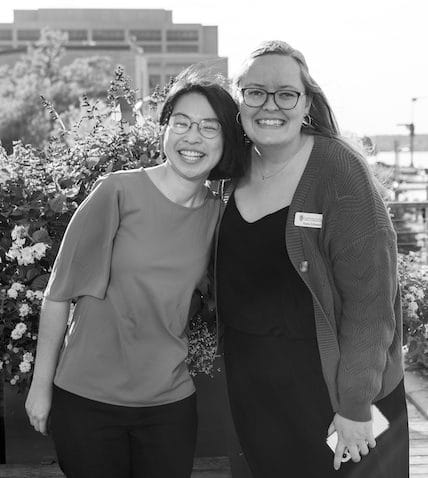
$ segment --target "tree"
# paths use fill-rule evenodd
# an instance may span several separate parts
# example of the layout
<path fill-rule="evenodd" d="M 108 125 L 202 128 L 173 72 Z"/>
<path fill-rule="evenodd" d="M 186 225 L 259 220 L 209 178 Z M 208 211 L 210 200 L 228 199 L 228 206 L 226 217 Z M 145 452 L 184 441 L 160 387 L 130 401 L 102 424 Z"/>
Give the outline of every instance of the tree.
<path fill-rule="evenodd" d="M 73 121 L 78 115 L 79 100 L 84 95 L 89 98 L 95 98 L 104 97 L 112 75 L 112 66 L 110 60 L 105 57 L 78 58 L 68 65 L 63 65 L 65 51 L 66 35 L 60 32 L 45 29 L 41 32 L 41 37 L 15 65 L 0 67 L 0 138 L 8 153 L 12 152 L 13 142 L 19 139 L 24 143 L 30 143 L 37 148 L 44 145 L 55 128 L 55 123 L 46 109 L 41 108 L 40 95 L 49 98 L 55 106 L 56 111 L 64 116 L 64 121 Z"/>

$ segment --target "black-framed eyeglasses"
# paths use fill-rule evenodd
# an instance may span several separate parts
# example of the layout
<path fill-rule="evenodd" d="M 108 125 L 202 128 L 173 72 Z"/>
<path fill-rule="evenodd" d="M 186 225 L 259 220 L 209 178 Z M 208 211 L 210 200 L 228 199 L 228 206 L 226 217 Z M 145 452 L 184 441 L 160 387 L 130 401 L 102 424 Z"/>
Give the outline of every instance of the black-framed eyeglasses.
<path fill-rule="evenodd" d="M 197 125 L 199 133 L 205 138 L 210 139 L 217 137 L 221 131 L 221 124 L 217 119 L 213 118 L 209 118 L 200 120 L 199 122 L 193 121 L 186 115 L 181 113 L 177 113 L 170 116 L 168 124 L 172 131 L 177 134 L 184 134 L 190 130 L 193 124 Z"/>
<path fill-rule="evenodd" d="M 269 96 L 272 95 L 275 103 L 278 108 L 286 110 L 290 110 L 295 108 L 301 96 L 305 95 L 305 93 L 287 89 L 282 89 L 270 92 L 262 88 L 257 88 L 252 87 L 248 88 L 243 88 L 240 90 L 245 104 L 250 107 L 262 107 L 266 102 Z"/>

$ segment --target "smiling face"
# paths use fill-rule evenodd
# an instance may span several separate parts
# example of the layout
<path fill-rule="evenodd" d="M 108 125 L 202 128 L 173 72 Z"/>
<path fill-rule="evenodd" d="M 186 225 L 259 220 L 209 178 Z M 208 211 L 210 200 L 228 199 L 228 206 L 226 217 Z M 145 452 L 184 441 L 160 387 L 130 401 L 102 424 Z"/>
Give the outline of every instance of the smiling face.
<path fill-rule="evenodd" d="M 242 124 L 246 133 L 256 146 L 264 147 L 275 146 L 289 146 L 299 141 L 303 118 L 309 112 L 310 102 L 307 96 L 302 93 L 294 109 L 288 110 L 281 109 L 275 104 L 273 96 L 269 95 L 264 105 L 259 107 L 249 107 L 244 102 L 240 94 L 240 108 Z M 270 93 L 282 89 L 305 93 L 305 89 L 301 77 L 300 67 L 296 60 L 289 56 L 274 54 L 259 56 L 254 59 L 240 81 L 239 88 L 262 88 Z"/>
<path fill-rule="evenodd" d="M 215 138 L 205 138 L 199 131 L 197 125 L 193 123 L 188 131 L 182 134 L 178 134 L 173 131 L 169 125 L 166 128 L 164 139 L 164 149 L 168 163 L 177 174 L 184 179 L 193 180 L 206 179 L 211 169 L 215 167 L 220 160 L 223 152 L 223 135 L 221 131 Z M 217 119 L 217 116 L 205 96 L 199 93 L 186 93 L 177 100 L 171 115 L 183 114 L 187 116 L 193 122 L 199 123 L 202 119 Z"/>

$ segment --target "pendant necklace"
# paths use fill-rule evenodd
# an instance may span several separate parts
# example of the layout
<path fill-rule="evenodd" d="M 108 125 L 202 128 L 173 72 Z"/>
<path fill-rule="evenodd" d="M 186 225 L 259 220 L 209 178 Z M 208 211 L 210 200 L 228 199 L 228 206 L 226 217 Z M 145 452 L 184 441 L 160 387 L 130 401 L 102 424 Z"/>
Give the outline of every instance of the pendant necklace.
<path fill-rule="evenodd" d="M 273 177 L 281 173 L 286 167 L 301 151 L 306 143 L 306 139 L 304 139 L 302 144 L 301 144 L 299 148 L 293 156 L 287 161 L 276 171 L 272 173 L 265 174 L 263 170 L 262 161 L 261 163 L 262 157 L 262 156 L 260 152 L 255 145 L 254 150 L 255 151 L 258 157 L 258 168 L 260 172 L 261 178 L 264 181 Z"/>

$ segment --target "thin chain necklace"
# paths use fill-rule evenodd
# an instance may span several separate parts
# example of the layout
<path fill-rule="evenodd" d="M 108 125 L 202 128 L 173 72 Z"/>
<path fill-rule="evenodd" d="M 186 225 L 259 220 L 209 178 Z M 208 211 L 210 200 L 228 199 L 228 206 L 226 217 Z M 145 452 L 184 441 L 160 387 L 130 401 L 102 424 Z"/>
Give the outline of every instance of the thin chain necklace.
<path fill-rule="evenodd" d="M 264 181 L 273 177 L 280 174 L 281 172 L 285 170 L 287 165 L 289 165 L 294 158 L 298 155 L 303 148 L 306 143 L 306 138 L 303 138 L 302 144 L 300 146 L 294 155 L 289 158 L 289 160 L 285 161 L 283 165 L 276 171 L 275 172 L 266 174 L 263 170 L 262 161 L 262 155 L 255 145 L 254 150 L 257 155 L 258 159 L 258 168 L 260 172 L 261 179 Z"/>

